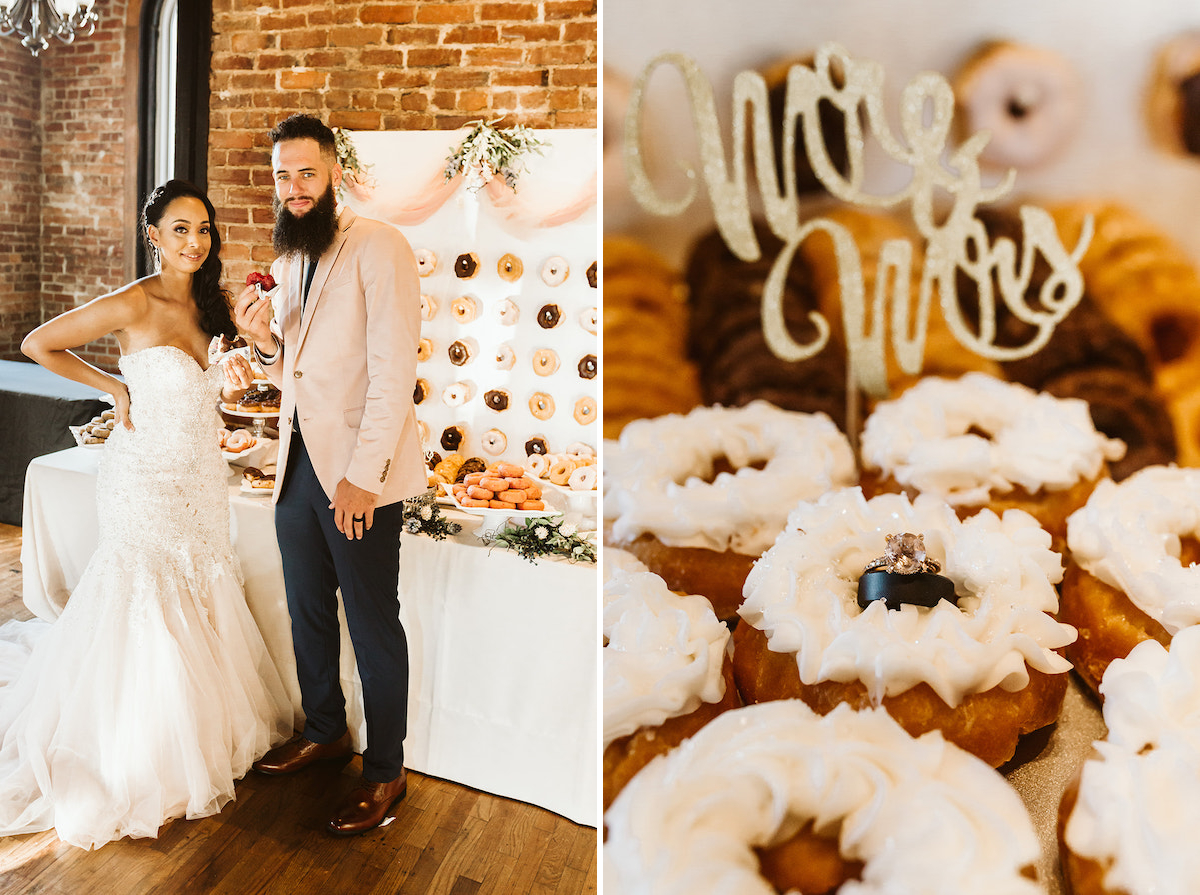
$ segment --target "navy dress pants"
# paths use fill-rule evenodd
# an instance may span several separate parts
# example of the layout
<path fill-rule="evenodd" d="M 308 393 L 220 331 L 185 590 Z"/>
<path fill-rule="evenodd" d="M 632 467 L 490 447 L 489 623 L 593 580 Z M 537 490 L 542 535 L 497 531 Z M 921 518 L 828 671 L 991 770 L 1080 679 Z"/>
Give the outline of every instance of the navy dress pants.
<path fill-rule="evenodd" d="M 373 524 L 362 539 L 350 540 L 336 528 L 329 498 L 317 479 L 300 432 L 292 432 L 287 468 L 275 515 L 305 721 L 304 736 L 316 743 L 332 743 L 348 728 L 339 672 L 340 637 L 336 593 L 340 586 L 347 623 L 363 688 L 367 741 L 363 757 L 363 776 L 371 782 L 386 782 L 398 777 L 403 767 L 403 741 L 406 734 L 409 664 L 406 636 L 398 615 L 399 552 L 403 510 L 399 502 L 375 509 Z"/>

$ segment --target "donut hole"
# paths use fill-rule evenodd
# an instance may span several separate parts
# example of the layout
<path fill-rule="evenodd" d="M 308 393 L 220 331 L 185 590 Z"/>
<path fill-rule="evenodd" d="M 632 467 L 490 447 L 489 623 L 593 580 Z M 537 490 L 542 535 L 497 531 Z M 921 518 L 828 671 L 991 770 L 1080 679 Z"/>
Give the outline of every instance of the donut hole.
<path fill-rule="evenodd" d="M 735 474 L 741 468 L 750 468 L 761 471 L 766 468 L 768 460 L 762 459 L 754 460 L 742 467 L 735 466 L 725 454 L 713 458 L 711 471 L 703 480 L 709 484 L 714 483 L 717 477 L 722 473 Z"/>
<path fill-rule="evenodd" d="M 800 831 L 790 838 L 772 846 L 754 849 L 759 861 L 761 875 L 779 893 L 796 891 L 811 895 L 831 895 L 851 880 L 862 880 L 863 862 L 843 858 L 839 851 L 837 830 L 816 833 L 810 820 Z"/>
<path fill-rule="evenodd" d="M 1153 349 L 1158 365 L 1170 363 L 1184 357 L 1194 344 L 1200 332 L 1200 319 L 1195 316 L 1166 313 L 1155 317 L 1150 325 L 1150 333 L 1153 345 Z"/>
<path fill-rule="evenodd" d="M 1178 556 L 1181 566 L 1187 567 L 1200 562 L 1200 537 L 1195 533 L 1189 533 L 1179 537 L 1179 551 Z"/>
<path fill-rule="evenodd" d="M 970 436 L 976 436 L 991 441 L 994 434 L 982 428 L 976 424 L 971 424 L 964 434 Z"/>

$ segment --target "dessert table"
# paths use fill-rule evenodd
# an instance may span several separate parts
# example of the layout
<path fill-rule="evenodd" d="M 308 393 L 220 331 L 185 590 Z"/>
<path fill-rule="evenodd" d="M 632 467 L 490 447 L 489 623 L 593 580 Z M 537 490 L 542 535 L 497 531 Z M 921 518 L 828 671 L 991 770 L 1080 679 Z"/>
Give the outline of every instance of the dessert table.
<path fill-rule="evenodd" d="M 542 559 L 534 565 L 505 550 L 483 547 L 473 532 L 476 520 L 450 509 L 447 514 L 464 525 L 461 535 L 441 541 L 403 534 L 398 609 L 408 637 L 411 670 L 406 765 L 417 771 L 544 807 L 578 823 L 596 826 L 599 820 L 598 777 L 597 577 L 594 565 Z M 24 492 L 23 599 L 38 617 L 52 620 L 62 611 L 96 544 L 103 509 L 95 506 L 95 481 L 100 451 L 77 447 L 36 458 L 28 467 Z M 243 569 L 247 602 L 291 695 L 299 720 L 300 704 L 271 498 L 240 492 L 240 474 L 230 474 L 231 525 L 234 545 Z M 357 670 L 343 618 L 342 680 L 355 747 L 362 748 L 365 728 Z"/>

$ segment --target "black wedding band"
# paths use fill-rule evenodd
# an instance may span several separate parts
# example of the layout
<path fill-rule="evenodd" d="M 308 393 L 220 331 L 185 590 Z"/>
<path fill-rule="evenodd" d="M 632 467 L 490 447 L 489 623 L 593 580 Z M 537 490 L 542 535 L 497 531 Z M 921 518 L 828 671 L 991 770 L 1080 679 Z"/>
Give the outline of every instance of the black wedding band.
<path fill-rule="evenodd" d="M 354 522 L 365 522 L 365 516 L 354 516 L 353 519 Z"/>

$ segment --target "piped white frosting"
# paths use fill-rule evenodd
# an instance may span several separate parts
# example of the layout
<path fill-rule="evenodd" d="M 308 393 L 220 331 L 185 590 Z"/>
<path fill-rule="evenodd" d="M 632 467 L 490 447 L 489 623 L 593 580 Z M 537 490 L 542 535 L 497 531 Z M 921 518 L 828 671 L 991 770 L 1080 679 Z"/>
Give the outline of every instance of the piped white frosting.
<path fill-rule="evenodd" d="M 1138 895 L 1191 895 L 1200 879 L 1200 849 L 1196 849 L 1196 832 L 1200 826 L 1200 627 L 1194 626 L 1174 636 L 1169 653 L 1155 640 L 1141 642 L 1126 658 L 1112 661 L 1100 685 L 1107 738 L 1094 744 L 1102 759 L 1089 759 L 1083 766 L 1078 798 L 1065 830 L 1065 842 L 1074 853 L 1105 863 L 1112 861 L 1104 876 L 1105 887 Z"/>
<path fill-rule="evenodd" d="M 772 651 L 794 654 L 802 683 L 862 681 L 875 703 L 925 682 L 951 707 L 957 706 L 966 695 L 999 687 L 1012 692 L 1028 684 L 1028 666 L 1047 673 L 1065 673 L 1072 666 L 1054 650 L 1075 640 L 1076 631 L 1051 617 L 1059 605 L 1055 585 L 1062 577 L 1061 557 L 1050 549 L 1051 538 L 1028 513 L 1010 509 L 1001 517 L 986 509 L 962 522 L 941 499 L 923 494 L 911 502 L 905 495 L 885 494 L 866 501 L 858 487 L 829 493 L 815 502 L 800 503 L 790 514 L 786 529 L 753 568 L 746 582 L 740 617 L 766 634 Z M 857 583 L 866 564 L 883 554 L 887 533 L 922 533 L 930 557 L 938 561 L 960 597 L 957 607 L 944 599 L 931 609 L 907 605 L 891 611 L 880 601 L 863 610 L 857 604 Z"/>
<path fill-rule="evenodd" d="M 1086 401 L 1059 398 L 973 371 L 957 379 L 927 377 L 893 400 L 879 402 L 866 422 L 860 444 L 863 468 L 879 470 L 905 487 L 940 496 L 955 507 L 985 505 L 993 494 L 1005 494 L 1018 485 L 1029 492 L 1065 490 L 1080 481 L 1098 478 L 1107 462 L 1123 458 L 1126 446 L 1120 440 L 1107 438 L 1095 429 Z M 969 432 L 973 426 L 991 434 L 991 439 Z"/>
<path fill-rule="evenodd" d="M 796 699 L 764 703 L 726 712 L 668 755 L 656 758 L 629 783 L 606 813 L 605 892 L 615 895 L 687 895 L 710 892 L 768 895 L 774 891 L 759 873 L 753 848 L 786 840 L 811 819 L 817 832 L 837 830 L 841 855 L 864 862 L 862 879 L 845 882 L 840 895 L 918 892 L 928 895 L 1019 895 L 1044 891 L 1020 871 L 1038 860 L 1039 846 L 1028 815 L 1015 791 L 988 765 L 932 733 L 913 739 L 881 709 L 855 712 L 843 704 L 822 718 Z"/>
<path fill-rule="evenodd" d="M 848 441 L 828 416 L 784 411 L 762 400 L 738 408 L 698 407 L 687 413 L 635 421 L 624 428 L 618 441 L 605 442 L 604 511 L 617 541 L 626 544 L 647 531 L 669 546 L 703 548 L 757 556 L 773 542 L 794 503 L 858 481 L 854 457 Z M 737 470 L 734 474 L 722 472 L 709 484 L 714 459 L 725 456 Z M 762 471 L 750 466 L 754 461 L 767 461 Z"/>
<path fill-rule="evenodd" d="M 717 620 L 707 599 L 701 596 L 681 596 L 669 590 L 662 578 L 653 573 L 612 567 L 604 587 L 603 632 L 606 641 L 603 650 L 603 708 L 604 746 L 645 726 L 657 726 L 670 718 L 694 712 L 702 702 L 715 703 L 722 699 L 726 690 L 722 672 L 730 631 Z"/>
<path fill-rule="evenodd" d="M 1200 567 L 1180 565 L 1180 536 L 1193 535 L 1200 537 L 1200 469 L 1154 466 L 1142 469 L 1118 484 L 1108 479 L 1099 483 L 1086 504 L 1068 518 L 1067 541 L 1071 556 L 1081 568 L 1112 587 L 1124 592 L 1137 607 L 1173 633 L 1200 622 Z"/>

